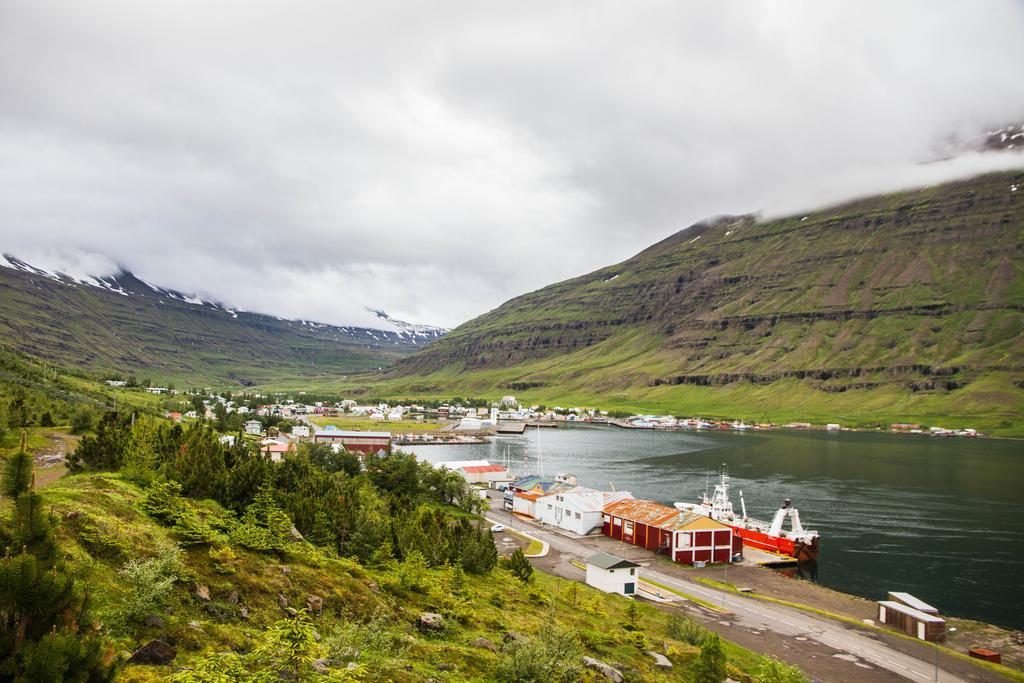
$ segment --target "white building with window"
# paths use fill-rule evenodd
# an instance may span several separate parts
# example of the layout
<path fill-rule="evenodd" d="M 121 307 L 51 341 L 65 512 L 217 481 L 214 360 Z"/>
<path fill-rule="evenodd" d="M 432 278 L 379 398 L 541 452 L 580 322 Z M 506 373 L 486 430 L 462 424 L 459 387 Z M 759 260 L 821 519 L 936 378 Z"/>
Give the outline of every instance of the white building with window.
<path fill-rule="evenodd" d="M 587 558 L 586 563 L 586 584 L 605 592 L 631 596 L 637 593 L 639 578 L 639 564 L 603 552 L 599 552 Z"/>
<path fill-rule="evenodd" d="M 577 486 L 568 490 L 549 494 L 537 499 L 534 505 L 534 517 L 540 522 L 561 528 L 580 535 L 585 535 L 594 529 L 602 527 L 602 513 L 604 505 L 627 498 L 633 498 L 629 492 L 604 492 L 581 486 Z"/>
<path fill-rule="evenodd" d="M 255 420 L 252 420 L 245 422 L 244 427 L 245 433 L 248 434 L 258 435 L 262 434 L 262 425 L 260 421 Z"/>
<path fill-rule="evenodd" d="M 297 437 L 308 438 L 310 435 L 310 429 L 308 425 L 294 425 L 291 432 L 293 437 Z"/>

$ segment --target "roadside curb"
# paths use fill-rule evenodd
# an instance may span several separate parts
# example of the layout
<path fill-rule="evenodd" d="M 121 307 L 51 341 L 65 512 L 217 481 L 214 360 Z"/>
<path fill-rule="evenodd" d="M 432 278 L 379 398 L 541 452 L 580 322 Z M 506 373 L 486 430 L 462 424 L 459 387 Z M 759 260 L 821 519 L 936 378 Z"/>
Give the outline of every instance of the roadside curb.
<path fill-rule="evenodd" d="M 517 529 L 513 530 L 510 528 L 506 527 L 509 531 L 527 538 L 541 544 L 541 549 L 538 553 L 530 554 L 525 554 L 525 557 L 530 558 L 537 558 L 546 556 L 550 549 L 549 543 L 539 538 L 533 536 L 523 531 Z M 493 525 L 500 524 L 504 526 L 503 522 L 486 517 L 484 519 Z"/>

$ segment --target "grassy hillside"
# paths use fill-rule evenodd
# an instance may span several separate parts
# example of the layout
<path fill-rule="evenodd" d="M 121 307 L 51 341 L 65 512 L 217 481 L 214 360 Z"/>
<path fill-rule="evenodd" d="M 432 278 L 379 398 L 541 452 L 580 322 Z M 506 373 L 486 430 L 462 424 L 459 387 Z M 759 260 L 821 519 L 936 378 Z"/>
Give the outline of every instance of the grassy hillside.
<path fill-rule="evenodd" d="M 367 568 L 351 560 L 330 557 L 302 542 L 278 556 L 253 552 L 218 541 L 212 547 L 231 547 L 235 556 L 227 566 L 215 559 L 209 544 L 181 549 L 169 531 L 140 510 L 143 492 L 117 474 L 67 476 L 42 492 L 60 520 L 58 538 L 70 565 L 91 588 L 97 626 L 112 638 L 115 649 L 131 651 L 155 637 L 173 643 L 178 651 L 175 667 L 193 667 L 210 653 L 248 653 L 261 643 L 264 632 L 285 617 L 280 595 L 292 606 L 304 608 L 311 594 L 323 599 L 323 610 L 311 619 L 321 638 L 315 653 L 328 659 L 339 680 L 502 680 L 495 674 L 509 654 L 500 650 L 510 631 L 529 639 L 552 627 L 573 634 L 578 652 L 613 662 L 633 672 L 632 681 L 663 680 L 652 660 L 637 646 L 667 645 L 672 658 L 685 673 L 696 661 L 699 648 L 668 636 L 668 614 L 640 605 L 635 634 L 626 629 L 629 601 L 575 584 L 541 574 L 528 586 L 499 568 L 484 576 L 465 575 L 463 585 L 452 588 L 452 570 L 426 570 L 411 583 L 401 578 L 402 568 L 398 565 Z M 124 620 L 124 609 L 144 592 L 125 577 L 125 563 L 171 557 L 173 587 L 153 614 L 163 621 L 159 626 Z M 756 670 L 763 658 L 729 643 L 724 644 L 735 676 Z M 119 678 L 126 681 L 164 681 L 171 667 L 128 665 Z M 425 634 L 413 626 L 423 611 L 443 613 L 447 627 L 438 633 Z M 195 597 L 195 584 L 209 587 L 210 601 Z M 192 503 L 209 514 L 215 503 Z"/>
<path fill-rule="evenodd" d="M 83 284 L 13 261 L 23 268 L 0 267 L 0 342 L 11 348 L 65 367 L 124 376 L 131 372 L 163 383 L 170 382 L 238 386 L 297 377 L 330 378 L 346 373 L 376 369 L 414 352 L 435 337 L 285 320 L 260 314 L 228 311 L 217 305 L 188 303 L 179 293 L 155 289 L 126 272 L 102 282 L 104 287 Z"/>
<path fill-rule="evenodd" d="M 1003 434 L 1024 434 L 1024 190 L 1024 172 L 1010 172 L 858 201 L 808 214 L 761 222 L 749 217 L 723 218 L 686 229 L 619 264 L 518 297 L 455 330 L 435 344 L 364 384 L 367 392 L 420 395 L 513 393 L 529 401 L 779 420 L 843 421 L 853 424 L 907 420 L 950 426 L 972 426 Z M 359 390 L 356 384 L 337 383 L 338 389 Z"/>

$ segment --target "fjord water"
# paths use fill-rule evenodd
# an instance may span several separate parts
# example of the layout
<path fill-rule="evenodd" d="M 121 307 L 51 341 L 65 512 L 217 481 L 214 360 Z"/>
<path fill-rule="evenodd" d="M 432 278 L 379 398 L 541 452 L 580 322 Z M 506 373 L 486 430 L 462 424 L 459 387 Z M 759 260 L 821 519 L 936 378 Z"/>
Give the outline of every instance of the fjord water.
<path fill-rule="evenodd" d="M 709 477 L 713 488 L 719 467 L 725 463 L 732 478 L 732 502 L 739 511 L 739 492 L 743 490 L 749 515 L 768 520 L 785 497 L 793 500 L 805 525 L 822 533 L 821 552 L 813 579 L 824 585 L 871 599 L 883 599 L 888 590 L 905 590 L 938 607 L 943 614 L 971 618 L 1015 628 L 1024 628 L 1024 441 L 985 439 L 943 439 L 924 436 L 842 432 L 657 432 L 590 426 L 529 430 L 525 436 L 498 437 L 486 445 L 430 446 L 407 448 L 428 461 L 483 459 L 501 463 L 507 448 L 516 474 L 536 473 L 539 437 L 545 473 L 572 472 L 581 484 L 603 489 L 629 490 L 634 496 L 663 502 L 698 501 Z"/>

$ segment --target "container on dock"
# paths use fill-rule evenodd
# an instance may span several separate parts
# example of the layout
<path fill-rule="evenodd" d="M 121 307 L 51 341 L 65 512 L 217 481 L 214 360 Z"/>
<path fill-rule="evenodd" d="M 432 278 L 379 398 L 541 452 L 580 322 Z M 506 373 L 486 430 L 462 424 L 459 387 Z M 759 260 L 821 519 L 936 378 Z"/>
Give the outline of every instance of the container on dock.
<path fill-rule="evenodd" d="M 945 620 L 938 616 L 920 611 L 900 602 L 886 600 L 878 602 L 878 621 L 909 634 L 922 640 L 931 641 L 941 641 L 945 639 Z"/>
<path fill-rule="evenodd" d="M 994 663 L 999 664 L 1001 663 L 1001 657 L 1000 653 L 987 648 L 971 648 L 968 653 L 970 657 L 975 658 Z"/>

